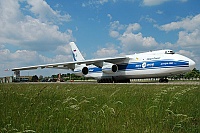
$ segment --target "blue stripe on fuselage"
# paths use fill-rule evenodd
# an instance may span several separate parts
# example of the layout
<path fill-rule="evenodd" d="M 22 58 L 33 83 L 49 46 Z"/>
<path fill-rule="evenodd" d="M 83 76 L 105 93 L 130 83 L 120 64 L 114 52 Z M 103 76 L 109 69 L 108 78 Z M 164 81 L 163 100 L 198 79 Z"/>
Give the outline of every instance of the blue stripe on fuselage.
<path fill-rule="evenodd" d="M 118 64 L 118 70 L 123 71 L 129 70 L 127 71 L 133 70 L 137 70 L 152 69 L 165 68 L 182 67 L 189 67 L 189 61 L 184 61 L 182 60 L 178 61 L 162 60 L 160 61 L 150 61 L 138 62 L 134 62 L 127 64 L 123 63 L 125 64 Z M 89 72 L 101 72 L 102 70 L 101 68 L 95 67 L 93 68 L 89 68 Z"/>
<path fill-rule="evenodd" d="M 123 70 L 130 69 L 128 70 L 133 69 L 137 70 L 146 69 L 151 69 L 155 68 L 153 69 L 159 68 L 178 67 L 189 67 L 189 61 L 165 61 L 161 60 L 163 61 L 150 61 L 144 62 L 146 61 L 142 62 L 135 62 L 127 64 L 119 64 L 118 66 L 118 70 Z"/>

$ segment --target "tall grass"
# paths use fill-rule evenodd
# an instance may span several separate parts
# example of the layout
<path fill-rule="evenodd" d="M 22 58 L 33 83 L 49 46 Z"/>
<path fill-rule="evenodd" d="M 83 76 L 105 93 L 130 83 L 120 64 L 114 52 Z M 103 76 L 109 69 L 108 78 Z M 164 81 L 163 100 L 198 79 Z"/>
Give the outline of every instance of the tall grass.
<path fill-rule="evenodd" d="M 200 86 L 198 85 L 147 85 L 140 85 L 128 84 L 124 85 L 118 84 L 40 84 L 0 84 L 0 132 L 79 132 L 123 132 L 132 132 L 139 133 L 143 132 L 150 133 L 164 133 L 175 132 L 186 133 L 190 132 L 195 133 L 200 132 Z"/>

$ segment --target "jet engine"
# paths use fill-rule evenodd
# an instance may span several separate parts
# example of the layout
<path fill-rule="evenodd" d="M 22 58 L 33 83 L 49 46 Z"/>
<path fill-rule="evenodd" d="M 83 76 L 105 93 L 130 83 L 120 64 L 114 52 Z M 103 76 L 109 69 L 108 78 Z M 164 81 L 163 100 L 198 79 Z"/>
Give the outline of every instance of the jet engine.
<path fill-rule="evenodd" d="M 89 72 L 88 67 L 84 66 L 80 66 L 78 67 L 77 67 L 74 69 L 75 75 L 81 76 L 89 74 L 87 73 Z"/>
<path fill-rule="evenodd" d="M 118 70 L 118 66 L 115 64 L 110 63 L 106 63 L 102 68 L 102 72 L 107 74 L 111 74 L 117 72 Z"/>

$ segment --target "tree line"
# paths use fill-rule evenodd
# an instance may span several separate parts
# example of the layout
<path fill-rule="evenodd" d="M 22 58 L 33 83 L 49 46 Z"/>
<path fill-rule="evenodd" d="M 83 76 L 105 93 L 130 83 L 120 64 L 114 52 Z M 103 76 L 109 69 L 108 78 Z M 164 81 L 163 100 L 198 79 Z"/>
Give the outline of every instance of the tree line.
<path fill-rule="evenodd" d="M 200 71 L 198 69 L 194 68 L 193 70 L 184 74 L 180 74 L 172 76 L 171 76 L 168 78 L 175 79 L 196 79 L 200 78 Z"/>

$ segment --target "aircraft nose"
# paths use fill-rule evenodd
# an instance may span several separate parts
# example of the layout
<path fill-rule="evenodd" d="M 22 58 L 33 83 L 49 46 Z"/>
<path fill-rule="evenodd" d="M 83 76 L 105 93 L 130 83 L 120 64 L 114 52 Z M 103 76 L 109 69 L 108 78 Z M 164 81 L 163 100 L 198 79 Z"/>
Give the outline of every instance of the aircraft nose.
<path fill-rule="evenodd" d="M 190 70 L 193 70 L 195 68 L 195 64 L 197 64 L 192 60 L 190 58 L 189 62 L 189 66 Z"/>

